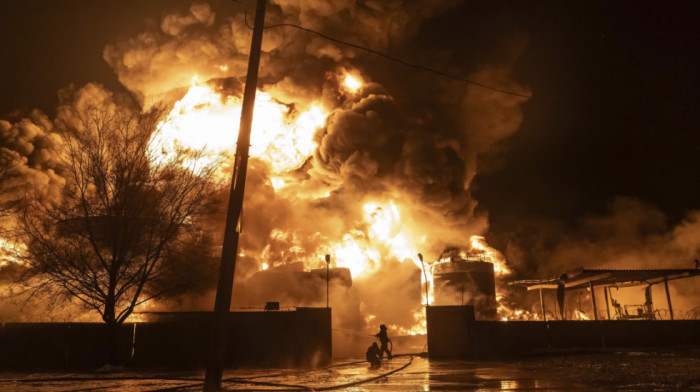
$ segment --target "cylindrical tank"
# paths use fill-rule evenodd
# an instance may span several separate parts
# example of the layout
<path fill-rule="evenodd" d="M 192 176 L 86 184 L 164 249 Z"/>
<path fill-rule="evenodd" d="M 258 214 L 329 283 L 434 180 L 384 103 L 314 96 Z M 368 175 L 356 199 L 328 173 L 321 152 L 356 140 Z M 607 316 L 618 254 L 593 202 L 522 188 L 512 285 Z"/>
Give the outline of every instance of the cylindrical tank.
<path fill-rule="evenodd" d="M 435 301 L 436 305 L 473 305 L 478 318 L 483 319 L 495 319 L 497 306 L 496 300 L 494 268 L 492 263 L 480 261 L 472 261 L 461 259 L 454 259 L 438 263 L 433 266 L 433 278 Z"/>

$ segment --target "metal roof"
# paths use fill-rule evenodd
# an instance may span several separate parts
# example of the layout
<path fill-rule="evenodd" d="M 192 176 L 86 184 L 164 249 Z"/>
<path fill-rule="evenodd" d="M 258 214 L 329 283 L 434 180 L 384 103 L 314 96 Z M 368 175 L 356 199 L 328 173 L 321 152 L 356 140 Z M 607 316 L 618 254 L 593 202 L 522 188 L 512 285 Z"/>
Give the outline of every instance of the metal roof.
<path fill-rule="evenodd" d="M 644 285 L 651 285 L 665 281 L 691 277 L 700 275 L 700 269 L 588 269 L 581 267 L 564 273 L 559 276 L 547 279 L 531 280 L 522 280 L 509 282 L 509 285 L 518 285 L 527 287 L 528 290 L 543 289 L 557 289 L 558 285 L 564 285 L 564 289 L 578 289 L 586 287 L 590 284 L 597 286 L 615 286 L 620 287 Z"/>

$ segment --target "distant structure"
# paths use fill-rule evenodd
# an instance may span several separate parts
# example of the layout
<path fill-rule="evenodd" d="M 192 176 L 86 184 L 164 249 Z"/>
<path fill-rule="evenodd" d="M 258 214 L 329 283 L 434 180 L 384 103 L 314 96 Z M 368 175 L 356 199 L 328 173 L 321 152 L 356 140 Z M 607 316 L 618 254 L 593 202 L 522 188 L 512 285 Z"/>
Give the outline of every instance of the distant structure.
<path fill-rule="evenodd" d="M 492 263 L 478 260 L 472 260 L 468 257 L 464 257 L 454 250 L 448 250 L 447 254 L 443 254 L 441 261 L 432 265 L 435 301 L 436 305 L 473 305 L 477 319 L 488 320 L 493 320 L 497 318 L 497 309 L 495 285 L 494 267 Z"/>
<path fill-rule="evenodd" d="M 288 306 L 311 306 L 326 302 L 326 284 L 328 279 L 332 287 L 340 287 L 348 289 L 352 286 L 352 277 L 349 269 L 340 267 L 327 270 L 325 268 L 306 270 L 303 262 L 294 262 L 268 268 L 254 273 L 246 282 L 246 289 L 251 300 L 256 302 L 248 305 L 260 305 L 270 301 L 276 301 Z"/>
<path fill-rule="evenodd" d="M 654 309 L 651 294 L 652 287 L 657 284 L 663 284 L 664 286 L 670 320 L 674 320 L 674 313 L 668 286 L 668 281 L 700 275 L 700 269 L 589 269 L 580 267 L 555 277 L 547 279 L 512 281 L 509 285 L 523 286 L 529 290 L 539 290 L 541 311 L 546 320 L 546 311 L 543 291 L 548 290 L 556 292 L 557 302 L 560 318 L 565 319 L 566 312 L 565 293 L 574 290 L 588 290 L 591 294 L 591 305 L 594 320 L 599 320 L 598 307 L 595 292 L 596 288 L 602 291 L 606 309 L 606 319 L 610 320 L 614 318 L 619 320 L 638 319 L 654 320 L 659 318 Z M 635 287 L 633 286 L 646 286 L 644 293 L 644 303 L 637 305 L 622 305 L 612 298 L 611 288 Z"/>

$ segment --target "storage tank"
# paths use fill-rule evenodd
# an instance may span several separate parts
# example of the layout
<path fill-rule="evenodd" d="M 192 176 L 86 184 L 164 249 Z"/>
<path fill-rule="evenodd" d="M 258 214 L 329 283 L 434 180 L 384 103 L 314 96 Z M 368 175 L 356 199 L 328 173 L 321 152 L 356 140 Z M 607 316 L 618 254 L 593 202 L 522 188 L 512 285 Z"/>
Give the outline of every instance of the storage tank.
<path fill-rule="evenodd" d="M 494 268 L 493 264 L 485 261 L 474 261 L 452 256 L 449 260 L 436 263 L 432 266 L 435 302 L 436 305 L 474 305 L 477 319 L 496 319 L 497 315 Z"/>

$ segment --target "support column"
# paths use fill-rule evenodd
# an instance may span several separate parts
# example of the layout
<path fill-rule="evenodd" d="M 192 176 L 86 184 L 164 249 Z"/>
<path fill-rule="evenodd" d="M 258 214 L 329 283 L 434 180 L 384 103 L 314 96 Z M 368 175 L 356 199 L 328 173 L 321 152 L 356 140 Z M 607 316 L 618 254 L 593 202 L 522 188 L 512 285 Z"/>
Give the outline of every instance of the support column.
<path fill-rule="evenodd" d="M 605 286 L 607 287 L 604 287 L 604 296 L 606 305 L 607 319 L 609 320 L 611 319 L 610 312 L 608 295 L 608 291 L 609 287 Z"/>
<path fill-rule="evenodd" d="M 591 280 L 590 282 L 589 280 L 589 287 L 591 294 L 591 300 L 593 308 L 594 318 L 594 320 L 598 320 L 597 309 L 595 297 L 594 287 Z"/>
<path fill-rule="evenodd" d="M 546 322 L 547 320 L 545 310 L 545 306 L 543 298 L 543 292 L 541 287 L 539 290 L 540 301 L 541 309 L 544 321 Z"/>
<path fill-rule="evenodd" d="M 668 284 L 668 279 L 666 278 L 665 277 L 664 282 L 666 292 L 666 296 L 669 309 L 670 317 L 671 320 L 674 320 L 674 316 L 671 302 Z"/>
<path fill-rule="evenodd" d="M 203 388 L 203 392 L 218 392 L 221 388 L 228 337 L 231 300 L 240 233 L 238 229 L 242 207 L 246 180 L 250 138 L 253 116 L 264 23 L 266 0 L 258 0 L 257 4 L 245 86 L 241 110 L 241 116 L 232 179 L 228 204 L 216 294 L 213 313 L 210 319 L 211 325 L 205 377 Z"/>

